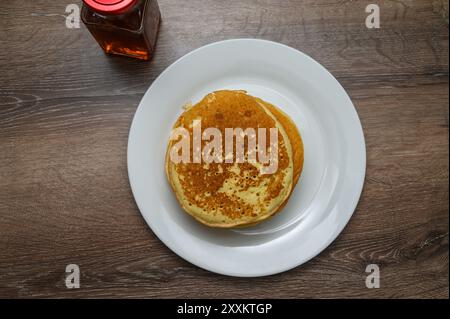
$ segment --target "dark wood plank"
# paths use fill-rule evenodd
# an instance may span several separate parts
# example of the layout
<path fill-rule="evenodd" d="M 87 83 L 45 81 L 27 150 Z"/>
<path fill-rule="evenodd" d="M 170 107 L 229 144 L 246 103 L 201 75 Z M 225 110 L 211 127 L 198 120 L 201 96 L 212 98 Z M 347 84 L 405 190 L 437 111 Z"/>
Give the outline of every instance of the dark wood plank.
<path fill-rule="evenodd" d="M 0 20 L 0 137 L 0 297 L 277 297 L 448 298 L 448 167 L 449 151 L 448 126 L 448 3 L 444 1 L 381 1 L 382 29 L 368 31 L 364 25 L 366 1 L 234 0 L 229 1 L 197 0 L 186 1 L 160 0 L 163 22 L 154 59 L 148 63 L 103 55 L 85 29 L 71 30 L 65 28 L 63 15 L 66 4 L 73 1 L 11 0 L 1 2 Z M 243 279 L 219 276 L 197 268 L 182 260 L 166 248 L 149 229 L 140 215 L 129 188 L 126 167 L 126 151 L 128 132 L 134 112 L 144 92 L 158 74 L 178 57 L 206 43 L 235 37 L 256 37 L 282 42 L 302 50 L 326 66 L 346 88 L 359 113 L 366 137 L 368 161 L 366 184 L 357 211 L 340 237 L 317 258 L 289 272 L 265 278 Z M 82 289 L 68 291 L 64 285 L 65 265 L 79 263 L 82 273 Z M 366 289 L 364 269 L 369 262 L 381 266 L 381 289 Z"/>

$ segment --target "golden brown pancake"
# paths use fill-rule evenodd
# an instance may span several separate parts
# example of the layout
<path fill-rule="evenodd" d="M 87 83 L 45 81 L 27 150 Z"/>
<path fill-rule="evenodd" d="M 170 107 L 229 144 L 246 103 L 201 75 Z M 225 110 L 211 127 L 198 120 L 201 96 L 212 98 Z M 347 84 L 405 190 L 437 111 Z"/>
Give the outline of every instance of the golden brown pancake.
<path fill-rule="evenodd" d="M 262 164 L 246 162 L 242 163 L 174 163 L 170 158 L 170 150 L 177 140 L 170 140 L 166 157 L 166 173 L 170 184 L 182 208 L 189 214 L 203 224 L 213 227 L 229 228 L 247 226 L 256 224 L 272 216 L 283 208 L 287 202 L 300 176 L 303 165 L 303 146 L 300 134 L 292 120 L 283 112 L 273 105 L 262 100 L 248 95 L 243 91 L 217 91 L 207 95 L 197 104 L 188 108 L 178 119 L 173 128 L 183 127 L 188 130 L 192 141 L 194 120 L 201 120 L 201 128 L 215 127 L 225 136 L 225 128 L 254 128 L 257 132 L 257 128 L 276 128 L 278 132 L 278 168 L 274 174 L 261 174 L 259 169 Z M 202 141 L 202 148 L 208 142 Z M 191 142 L 190 149 L 192 155 L 193 147 Z M 267 142 L 270 136 L 267 131 Z M 233 153 L 236 157 L 236 146 Z M 267 144 L 267 151 L 271 150 Z"/>

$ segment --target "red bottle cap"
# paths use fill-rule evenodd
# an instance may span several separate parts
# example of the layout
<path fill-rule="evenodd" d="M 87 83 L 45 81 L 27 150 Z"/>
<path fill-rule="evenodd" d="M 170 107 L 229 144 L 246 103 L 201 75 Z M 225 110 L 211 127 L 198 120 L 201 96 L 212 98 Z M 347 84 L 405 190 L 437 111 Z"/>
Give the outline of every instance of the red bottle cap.
<path fill-rule="evenodd" d="M 85 4 L 95 11 L 101 12 L 102 13 L 113 14 L 117 14 L 121 13 L 127 9 L 131 6 L 137 1 L 135 0 L 83 0 Z"/>

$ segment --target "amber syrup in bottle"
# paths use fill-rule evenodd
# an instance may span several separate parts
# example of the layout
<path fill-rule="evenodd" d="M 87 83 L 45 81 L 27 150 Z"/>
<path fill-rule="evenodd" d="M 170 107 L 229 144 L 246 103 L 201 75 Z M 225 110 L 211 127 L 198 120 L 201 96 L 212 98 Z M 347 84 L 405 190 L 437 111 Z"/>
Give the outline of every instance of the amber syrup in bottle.
<path fill-rule="evenodd" d="M 83 6 L 81 16 L 84 23 L 93 36 L 106 53 L 122 55 L 145 60 L 149 60 L 152 56 L 155 48 L 161 17 L 159 7 L 156 0 L 83 0 Z"/>

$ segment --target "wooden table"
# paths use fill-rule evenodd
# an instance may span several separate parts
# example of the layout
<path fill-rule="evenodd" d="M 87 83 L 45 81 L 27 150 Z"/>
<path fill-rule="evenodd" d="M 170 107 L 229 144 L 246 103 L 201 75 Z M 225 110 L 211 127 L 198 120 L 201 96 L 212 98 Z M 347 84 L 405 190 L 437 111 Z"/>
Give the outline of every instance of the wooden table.
<path fill-rule="evenodd" d="M 315 297 L 362 297 L 367 298 L 430 297 L 449 298 L 448 211 L 449 207 L 448 34 L 448 2 L 425 0 L 382 1 L 280 0 L 159 0 L 163 21 L 154 59 L 148 63 L 125 58 L 105 56 L 85 28 L 69 29 L 65 26 L 66 5 L 79 0 L 1 0 L 0 9 L 0 297 L 183 297 L 228 298 L 275 297 L 292 298 Z M 126 157 L 127 139 L 132 117 L 143 94 L 155 78 L 176 59 L 194 49 L 211 42 L 240 37 L 262 38 L 281 42 L 307 53 L 331 71 L 349 93 L 361 118 L 367 145 L 367 177 L 361 201 L 348 226 L 330 247 L 305 265 L 279 275 L 253 279 L 230 278 L 202 270 L 181 259 L 160 242 L 145 223 L 136 206 L 128 182 Z M 81 288 L 68 290 L 65 285 L 65 266 L 72 263 L 79 264 L 81 271 Z M 372 2 L 381 5 L 381 29 L 367 29 L 365 7 Z M 367 289 L 365 267 L 372 263 L 379 264 L 381 272 L 381 289 Z"/>

